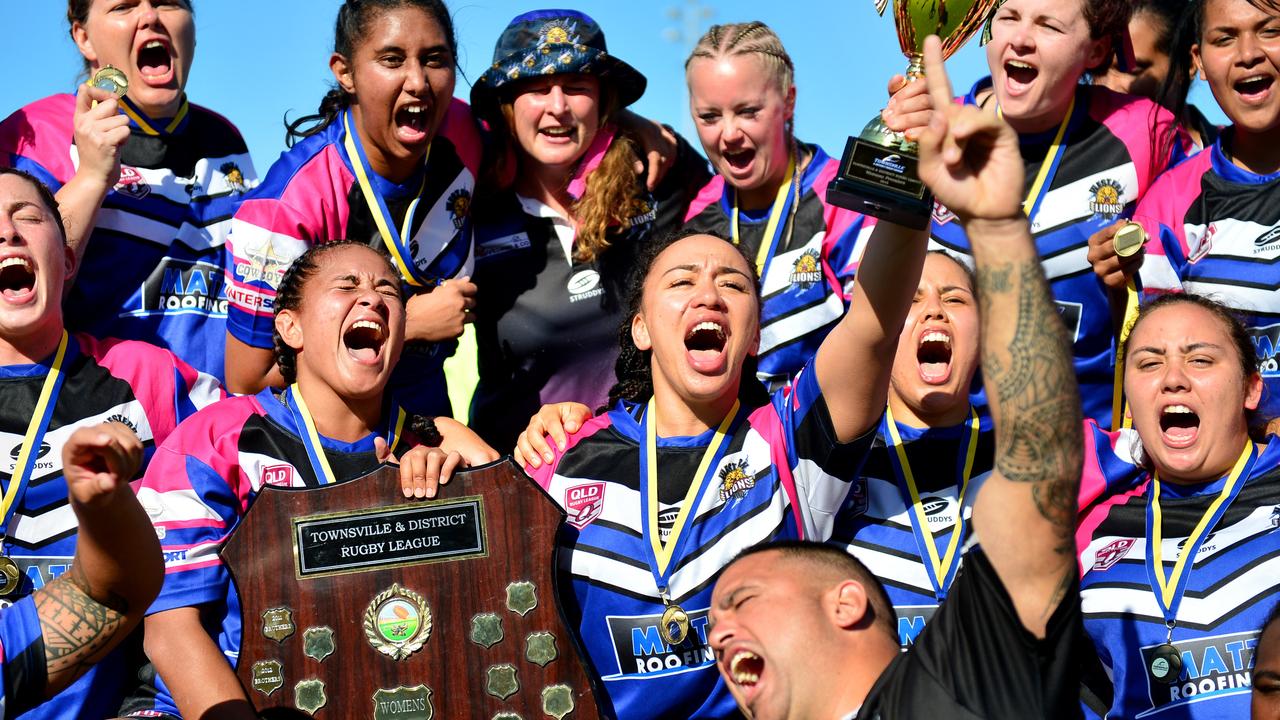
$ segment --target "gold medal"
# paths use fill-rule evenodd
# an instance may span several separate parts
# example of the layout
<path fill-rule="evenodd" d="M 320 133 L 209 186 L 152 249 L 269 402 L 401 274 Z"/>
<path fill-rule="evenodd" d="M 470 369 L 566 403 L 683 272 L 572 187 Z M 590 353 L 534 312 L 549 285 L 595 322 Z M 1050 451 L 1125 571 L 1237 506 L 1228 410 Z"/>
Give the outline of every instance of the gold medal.
<path fill-rule="evenodd" d="M 124 96 L 128 90 L 129 82 L 124 72 L 110 65 L 106 65 L 94 73 L 89 84 L 93 86 L 110 92 L 118 98 Z"/>
<path fill-rule="evenodd" d="M 14 560 L 7 556 L 0 556 L 0 596 L 6 597 L 15 593 L 21 585 L 21 573 L 19 568 Z"/>
<path fill-rule="evenodd" d="M 1147 240 L 1147 234 L 1140 224 L 1132 222 L 1128 222 L 1116 232 L 1112 240 L 1113 249 L 1118 257 L 1127 258 L 1137 254 Z"/>
<path fill-rule="evenodd" d="M 659 633 L 663 640 L 669 645 L 674 647 L 682 644 L 689 634 L 690 620 L 688 615 L 678 604 L 668 604 L 659 622 Z"/>

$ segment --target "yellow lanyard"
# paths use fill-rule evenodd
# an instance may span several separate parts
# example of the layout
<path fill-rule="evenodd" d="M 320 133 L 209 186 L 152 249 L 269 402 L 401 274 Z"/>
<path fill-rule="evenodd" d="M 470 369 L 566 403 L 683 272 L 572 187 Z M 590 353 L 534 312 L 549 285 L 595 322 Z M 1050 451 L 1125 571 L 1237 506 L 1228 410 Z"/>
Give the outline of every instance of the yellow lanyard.
<path fill-rule="evenodd" d="M 903 444 L 890 408 L 886 407 L 885 420 L 912 503 L 912 510 L 921 532 L 917 535 L 922 541 L 933 570 L 933 574 L 939 594 L 946 592 L 947 579 L 951 577 L 963 529 L 964 500 L 971 475 L 976 453 L 980 423 L 976 411 L 971 406 L 970 433 L 958 498 L 956 516 L 952 526 L 952 532 L 945 555 L 940 559 L 932 531 L 929 526 L 915 479 Z"/>
<path fill-rule="evenodd" d="M 1139 310 L 1138 294 L 1134 280 L 1130 277 L 1126 279 L 1126 294 L 1125 309 L 1116 347 L 1116 357 L 1113 384 L 1112 417 L 1112 431 L 1131 427 L 1131 419 L 1126 411 L 1126 404 L 1124 400 L 1124 346 L 1132 326 L 1136 320 Z"/>
<path fill-rule="evenodd" d="M 1032 219 L 1042 198 L 1041 195 L 1048 190 L 1048 185 L 1052 175 L 1059 163 L 1065 148 L 1063 144 L 1068 128 L 1076 107 L 1074 92 L 1067 111 L 1062 120 L 1044 160 L 1023 204 L 1023 209 L 1028 218 Z M 1003 118 L 1002 108 L 997 107 L 996 111 L 998 116 Z"/>
<path fill-rule="evenodd" d="M 37 453 L 43 436 L 50 422 L 56 400 L 56 396 L 62 380 L 62 367 L 68 343 L 68 334 L 64 329 L 49 371 L 42 386 L 35 409 L 31 417 L 8 484 L 0 501 L 0 515 L 6 528 L 16 503 L 22 494 L 30 479 L 34 465 L 33 453 Z"/>
<path fill-rule="evenodd" d="M 366 169 L 367 161 L 362 146 L 357 144 L 357 139 L 350 122 L 350 110 L 343 112 L 344 132 L 344 145 L 362 192 L 385 246 L 405 281 L 414 287 L 424 287 L 425 283 L 417 276 L 416 266 L 405 254 L 405 248 L 411 235 L 411 223 L 426 186 L 426 175 L 424 174 L 422 184 L 406 212 L 400 232 L 396 235 L 393 221 L 389 224 L 390 212 L 383 199 L 373 187 Z M 424 167 L 429 157 L 431 146 L 429 144 L 423 159 Z"/>
<path fill-rule="evenodd" d="M 189 111 L 189 104 L 185 97 L 178 112 L 163 130 L 158 130 L 151 124 L 150 120 L 134 109 L 128 101 L 122 101 L 119 106 L 122 112 L 132 120 L 145 134 L 153 136 L 168 135 L 175 131 L 185 119 Z"/>
<path fill-rule="evenodd" d="M 739 412 L 740 403 L 737 399 L 728 413 L 721 422 L 703 456 L 681 504 L 677 518 L 666 543 L 661 543 L 658 522 L 659 511 L 656 432 L 657 416 L 655 400 L 651 397 L 645 412 L 645 479 L 648 495 L 647 522 L 651 547 L 657 562 L 656 574 L 659 578 L 659 586 L 664 588 L 667 571 L 681 535 L 694 511 L 697 498 L 705 485 L 711 463 L 729 437 L 728 432 Z"/>
<path fill-rule="evenodd" d="M 1151 568 L 1154 572 L 1163 609 L 1167 613 L 1176 614 L 1180 591 L 1186 584 L 1180 581 L 1188 565 L 1189 558 L 1193 561 L 1204 535 L 1217 520 L 1221 510 L 1225 511 L 1224 504 L 1234 495 L 1233 491 L 1240 480 L 1254 448 L 1253 441 L 1248 441 L 1236 462 L 1223 488 L 1202 516 L 1191 534 L 1187 539 L 1171 573 L 1166 581 L 1162 556 L 1162 515 L 1160 505 L 1160 482 L 1158 474 L 1153 472 L 1150 504 L 1151 514 L 1151 546 L 1149 551 L 1153 560 Z"/>
<path fill-rule="evenodd" d="M 295 423 L 299 424 L 299 433 L 320 485 L 328 485 L 338 481 L 328 461 L 312 416 L 297 383 L 290 385 L 290 393 L 294 406 L 293 412 Z M 396 407 L 396 418 L 388 444 L 388 450 L 393 451 L 398 446 L 406 417 L 406 412 L 402 408 Z"/>
<path fill-rule="evenodd" d="M 772 204 L 768 221 L 758 249 L 756 258 L 757 272 L 763 283 L 766 264 L 774 251 L 778 248 L 778 226 L 782 219 L 782 215 L 799 200 L 798 191 L 789 206 L 786 198 L 795 189 L 797 164 L 796 153 L 792 152 L 789 156 L 787 172 Z M 731 240 L 736 245 L 740 244 L 738 195 L 735 188 L 733 194 L 733 204 L 731 216 Z"/>

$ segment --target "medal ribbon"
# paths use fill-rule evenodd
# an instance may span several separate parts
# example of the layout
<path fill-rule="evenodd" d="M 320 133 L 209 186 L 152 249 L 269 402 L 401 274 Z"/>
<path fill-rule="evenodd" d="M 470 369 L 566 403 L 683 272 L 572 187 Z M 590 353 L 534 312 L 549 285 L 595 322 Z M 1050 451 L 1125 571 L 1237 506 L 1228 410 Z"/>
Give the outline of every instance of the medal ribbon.
<path fill-rule="evenodd" d="M 1074 92 L 1070 104 L 1044 160 L 1023 204 L 1023 209 L 1029 220 L 1033 220 L 1044 198 L 1051 186 L 1066 149 L 1064 141 L 1076 109 L 1076 100 Z M 1003 119 L 1002 109 L 997 106 L 997 115 Z"/>
<path fill-rule="evenodd" d="M 708 481 L 728 445 L 729 432 L 740 414 L 740 402 L 736 400 L 729 412 L 722 420 L 704 454 L 680 508 L 677 518 L 665 545 L 661 542 L 658 521 L 659 512 L 656 432 L 657 414 L 655 401 L 651 397 L 641 420 L 645 435 L 645 445 L 640 458 L 642 512 L 646 520 L 645 530 L 657 566 L 653 570 L 660 593 L 665 593 L 671 570 L 671 561 L 679 546 L 686 538 L 684 532 L 708 485 Z"/>
<path fill-rule="evenodd" d="M 136 125 L 146 134 L 152 136 L 169 136 L 181 128 L 188 117 L 189 111 L 189 104 L 185 96 L 176 115 L 164 127 L 157 127 L 156 121 L 146 116 L 126 95 L 120 98 L 120 110 Z"/>
<path fill-rule="evenodd" d="M 1127 405 L 1124 400 L 1124 345 L 1139 311 L 1138 293 L 1134 279 L 1131 277 L 1126 279 L 1126 294 L 1125 309 L 1118 337 L 1113 385 L 1112 418 L 1112 431 L 1131 427 L 1131 419 L 1125 411 Z"/>
<path fill-rule="evenodd" d="M 793 205 L 798 201 L 798 181 L 796 153 L 793 149 L 789 156 L 787 171 L 782 184 L 778 189 L 757 254 L 756 263 L 760 281 L 763 282 L 774 254 L 779 246 L 786 226 L 780 227 L 784 216 L 790 216 Z M 735 188 L 733 195 L 733 205 L 731 215 L 731 240 L 736 245 L 740 244 L 738 195 Z"/>
<path fill-rule="evenodd" d="M 292 415 L 300 438 L 309 458 L 313 470 L 320 485 L 332 484 L 337 482 L 336 476 L 332 469 L 324 452 L 322 444 L 312 416 L 296 381 L 286 392 L 290 401 L 285 403 Z M 392 416 L 395 420 L 389 423 L 388 449 L 393 451 L 399 443 L 407 413 L 401 407 L 393 405 Z"/>
<path fill-rule="evenodd" d="M 30 480 L 43 438 L 49 425 L 64 378 L 62 368 L 68 344 L 68 334 L 64 329 L 48 373 L 41 388 L 36 405 L 28 426 L 9 481 L 5 486 L 0 501 L 0 524 L 5 531 Z"/>
<path fill-rule="evenodd" d="M 398 233 L 389 209 L 381 195 L 374 189 L 369 176 L 371 171 L 362 145 L 351 128 L 349 108 L 342 115 L 345 133 L 344 146 L 362 192 L 386 248 L 404 280 L 414 287 L 422 288 L 429 284 L 426 278 L 421 277 L 415 265 L 407 254 L 407 242 L 411 237 L 412 221 L 426 185 L 426 176 L 424 172 L 422 184 L 406 212 L 402 228 Z M 424 166 L 430 154 L 429 146 L 423 160 Z"/>
<path fill-rule="evenodd" d="M 964 501 L 971 475 L 977 447 L 980 423 L 976 411 L 971 407 L 968 439 L 957 504 L 956 518 L 951 528 L 952 532 L 946 551 L 941 558 L 925 514 L 917 484 L 910 466 L 909 460 L 890 408 L 886 406 L 885 421 L 894 448 L 899 472 L 907 488 L 912 504 L 910 518 L 918 546 L 925 551 L 928 561 L 926 567 L 938 601 L 944 600 L 959 566 L 957 551 L 965 529 L 964 512 Z"/>
<path fill-rule="evenodd" d="M 1162 554 L 1162 517 L 1160 505 L 1160 480 L 1158 474 L 1153 472 L 1147 507 L 1147 573 L 1160 607 L 1171 630 L 1190 574 L 1189 570 L 1206 535 L 1219 521 L 1231 503 L 1239 494 L 1244 484 L 1241 480 L 1249 474 L 1245 471 L 1252 466 L 1257 446 L 1250 440 L 1245 446 L 1217 497 L 1206 510 L 1185 543 L 1170 575 L 1165 577 Z"/>

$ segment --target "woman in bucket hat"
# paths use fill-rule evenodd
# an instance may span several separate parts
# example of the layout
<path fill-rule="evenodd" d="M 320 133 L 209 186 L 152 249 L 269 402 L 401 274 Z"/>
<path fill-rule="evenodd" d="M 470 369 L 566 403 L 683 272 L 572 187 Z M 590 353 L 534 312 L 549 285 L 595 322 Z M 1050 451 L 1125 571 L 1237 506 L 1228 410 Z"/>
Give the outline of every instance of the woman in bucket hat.
<path fill-rule="evenodd" d="M 477 335 L 480 377 L 472 408 L 472 426 L 495 447 L 512 447 L 527 418 L 543 404 L 571 400 L 602 406 L 613 383 L 622 288 L 640 246 L 680 225 L 691 199 L 710 176 L 704 161 L 681 138 L 669 173 L 650 191 L 634 171 L 643 139 L 636 136 L 649 123 L 624 109 L 643 95 L 647 79 L 630 65 L 608 53 L 603 30 L 588 16 L 575 10 L 537 10 L 514 17 L 497 41 L 492 65 L 474 84 L 471 95 L 473 111 L 490 129 L 477 187 L 476 228 Z"/>

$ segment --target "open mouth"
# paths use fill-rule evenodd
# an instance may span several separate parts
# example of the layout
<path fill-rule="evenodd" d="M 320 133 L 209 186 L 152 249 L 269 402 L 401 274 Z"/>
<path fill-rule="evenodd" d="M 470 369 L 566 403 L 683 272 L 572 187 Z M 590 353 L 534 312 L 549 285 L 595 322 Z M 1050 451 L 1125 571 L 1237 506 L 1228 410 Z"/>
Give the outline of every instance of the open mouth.
<path fill-rule="evenodd" d="M 721 154 L 725 161 L 732 169 L 741 170 L 748 168 L 754 159 L 755 151 L 750 149 L 735 151 L 727 151 Z"/>
<path fill-rule="evenodd" d="M 19 257 L 10 257 L 0 262 L 0 293 L 6 298 L 12 300 L 20 300 L 29 296 L 34 292 L 35 274 L 32 265 L 27 259 Z"/>
<path fill-rule="evenodd" d="M 764 660 L 754 653 L 746 650 L 739 650 L 732 658 L 729 664 L 729 675 L 735 684 L 745 689 L 753 688 L 759 681 L 764 668 Z"/>
<path fill-rule="evenodd" d="M 1163 408 L 1159 421 L 1162 434 L 1169 445 L 1176 447 L 1185 447 L 1194 442 L 1197 436 L 1200 423 L 1199 415 L 1185 405 L 1170 405 Z"/>
<path fill-rule="evenodd" d="M 172 71 L 173 62 L 170 47 L 160 40 L 153 40 L 144 44 L 137 54 L 137 65 L 141 76 L 153 78 L 162 78 Z"/>
<path fill-rule="evenodd" d="M 917 358 L 921 379 L 930 384 L 938 384 L 945 383 L 950 376 L 952 355 L 951 338 L 947 333 L 935 330 L 924 333 L 920 338 L 917 349 Z"/>
<path fill-rule="evenodd" d="M 726 335 L 724 328 L 720 324 L 710 321 L 703 321 L 694 326 L 687 334 L 685 340 L 685 346 L 694 356 L 719 355 L 725 347 Z"/>
<path fill-rule="evenodd" d="M 1008 79 L 1017 86 L 1027 86 L 1033 83 L 1038 76 L 1038 69 L 1030 64 L 1017 60 L 1007 60 L 1004 65 L 1005 72 Z"/>
<path fill-rule="evenodd" d="M 368 320 L 361 320 L 354 323 L 343 333 L 342 340 L 349 354 L 358 362 L 364 364 L 372 364 L 377 362 L 386 339 L 386 331 L 384 326 L 376 322 Z"/>
<path fill-rule="evenodd" d="M 1263 75 L 1256 75 L 1239 80 L 1233 83 L 1233 89 L 1246 100 L 1258 100 L 1264 98 L 1274 83 L 1274 77 Z"/>
<path fill-rule="evenodd" d="M 410 142 L 415 142 L 423 140 L 427 137 L 430 121 L 429 107 L 423 105 L 405 105 L 395 112 L 394 119 L 401 139 Z"/>
<path fill-rule="evenodd" d="M 572 137 L 576 131 L 576 126 L 550 126 L 541 128 L 537 132 L 554 139 L 563 139 Z"/>

